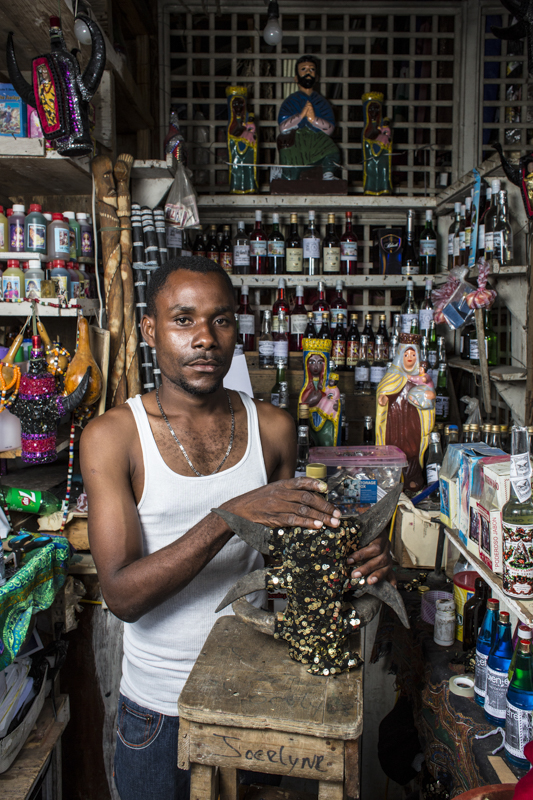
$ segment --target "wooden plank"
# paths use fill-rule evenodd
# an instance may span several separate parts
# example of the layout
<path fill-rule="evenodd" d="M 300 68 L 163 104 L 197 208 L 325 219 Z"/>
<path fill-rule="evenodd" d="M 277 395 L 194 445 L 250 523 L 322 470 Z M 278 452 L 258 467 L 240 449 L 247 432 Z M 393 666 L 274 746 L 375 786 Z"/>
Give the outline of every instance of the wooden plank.
<path fill-rule="evenodd" d="M 215 767 L 195 763 L 191 765 L 191 777 L 190 800 L 216 800 L 215 784 L 216 782 L 216 772 Z"/>
<path fill-rule="evenodd" d="M 485 345 L 485 338 L 484 315 L 482 309 L 475 309 L 475 321 L 479 351 L 480 371 L 484 404 L 486 413 L 490 418 L 492 411 L 491 395 L 490 386 L 490 380 L 487 359 L 487 351 Z"/>
<path fill-rule="evenodd" d="M 238 774 L 236 769 L 232 767 L 219 767 L 219 784 L 220 800 L 238 800 L 239 794 L 239 787 Z"/>
<path fill-rule="evenodd" d="M 338 212 L 342 211 L 362 208 L 375 210 L 380 209 L 384 210 L 417 208 L 421 209 L 436 208 L 437 198 L 414 195 L 368 196 L 360 194 L 324 196 L 316 195 L 297 195 L 289 196 L 261 193 L 253 196 L 253 205 L 247 195 L 224 194 L 208 195 L 199 195 L 197 203 L 199 209 L 217 208 L 223 210 L 240 209 L 247 210 L 260 208 L 265 209 L 323 209 L 328 212 L 333 208 Z"/>
<path fill-rule="evenodd" d="M 358 800 L 360 795 L 359 755 L 359 740 L 345 741 L 345 796 L 346 800 Z"/>
<path fill-rule="evenodd" d="M 180 718 L 179 723 L 178 752 L 178 768 L 186 770 L 190 769 L 190 723 L 186 720 Z"/>
<path fill-rule="evenodd" d="M 526 319 L 525 323 L 526 331 L 526 352 L 527 356 L 526 363 L 529 363 L 533 355 L 533 281 L 531 273 L 533 268 L 533 261 L 531 223 L 530 224 L 528 235 L 530 258 L 530 268 L 527 274 L 527 298 Z M 533 425 L 533 370 L 529 369 L 527 374 L 525 406 L 525 417 L 526 425 Z"/>
<path fill-rule="evenodd" d="M 317 780 L 342 781 L 344 774 L 344 745 L 342 741 L 276 731 L 239 728 L 226 725 L 209 725 L 190 723 L 190 756 L 191 762 L 238 769 L 243 769 Z"/>
<path fill-rule="evenodd" d="M 94 358 L 101 371 L 103 380 L 102 391 L 98 404 L 96 412 L 96 416 L 100 416 L 105 412 L 107 391 L 110 344 L 110 331 L 90 325 L 89 330 L 90 347 Z"/>
<path fill-rule="evenodd" d="M 301 791 L 292 789 L 288 790 L 272 786 L 251 785 L 247 790 L 243 800 L 316 800 L 316 795 Z"/>
<path fill-rule="evenodd" d="M 323 781 L 319 781 L 318 800 L 343 800 L 344 794 L 344 789 L 342 781 L 340 782 L 330 783 Z"/>
<path fill-rule="evenodd" d="M 488 760 L 498 776 L 500 783 L 505 784 L 510 784 L 514 785 L 518 782 L 518 778 L 514 774 L 501 756 L 489 755 Z"/>

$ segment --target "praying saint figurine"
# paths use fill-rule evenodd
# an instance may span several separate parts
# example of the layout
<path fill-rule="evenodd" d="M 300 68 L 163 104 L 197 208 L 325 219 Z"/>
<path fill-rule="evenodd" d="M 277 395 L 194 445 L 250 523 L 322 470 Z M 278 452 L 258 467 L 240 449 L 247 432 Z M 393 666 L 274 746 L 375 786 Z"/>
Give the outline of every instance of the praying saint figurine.
<path fill-rule="evenodd" d="M 332 180 L 340 178 L 340 151 L 331 138 L 335 128 L 335 117 L 330 103 L 313 89 L 317 81 L 319 62 L 314 56 L 304 55 L 297 60 L 295 79 L 299 90 L 288 96 L 281 106 L 278 118 L 280 133 L 277 142 L 281 163 L 284 167 L 283 178 L 289 180 L 297 180 L 308 168 L 322 166 L 322 180 Z"/>
<path fill-rule="evenodd" d="M 371 195 L 392 194 L 391 166 L 392 148 L 392 136 L 389 118 L 382 119 L 382 108 L 384 97 L 382 93 L 372 91 L 362 95 L 364 114 L 364 127 L 362 136 L 363 158 L 363 186 L 364 194 Z"/>

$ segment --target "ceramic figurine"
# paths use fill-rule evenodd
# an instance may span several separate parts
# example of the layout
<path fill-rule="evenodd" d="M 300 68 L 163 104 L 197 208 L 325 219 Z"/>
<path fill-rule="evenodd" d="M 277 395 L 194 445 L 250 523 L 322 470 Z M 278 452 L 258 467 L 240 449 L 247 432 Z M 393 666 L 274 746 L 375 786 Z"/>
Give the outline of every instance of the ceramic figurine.
<path fill-rule="evenodd" d="M 307 404 L 309 408 L 309 424 L 311 437 L 315 446 L 330 446 L 341 445 L 341 411 L 340 392 L 337 386 L 339 375 L 330 371 L 330 354 L 332 344 L 330 340 L 303 338 L 304 383 L 299 396 L 299 404 Z"/>
<path fill-rule="evenodd" d="M 228 121 L 227 136 L 229 163 L 230 161 L 229 176 L 230 192 L 241 194 L 253 193 L 258 190 L 256 165 L 257 161 L 257 138 L 255 122 L 253 120 L 253 115 L 247 112 L 247 88 L 242 86 L 229 86 L 225 89 L 228 100 Z"/>
<path fill-rule="evenodd" d="M 392 136 L 390 122 L 387 118 L 382 120 L 382 106 L 384 98 L 382 93 L 370 91 L 362 96 L 364 115 L 364 127 L 362 137 L 363 161 L 363 184 L 364 194 L 371 195 L 392 194 L 391 166 Z"/>
<path fill-rule="evenodd" d="M 409 490 L 421 489 L 424 484 L 423 467 L 423 459 L 435 421 L 435 399 L 436 395 L 433 384 L 420 361 L 419 348 L 421 339 L 419 335 L 402 333 L 399 337 L 398 350 L 392 364 L 379 384 L 376 393 L 376 445 L 395 445 L 405 453 L 408 463 L 405 484 Z"/>
<path fill-rule="evenodd" d="M 318 79 L 319 62 L 314 56 L 304 55 L 297 60 L 295 79 L 299 90 L 287 97 L 281 106 L 278 118 L 280 133 L 277 142 L 281 164 L 285 167 L 283 171 L 283 179 L 294 180 L 299 179 L 307 167 L 322 166 L 322 180 L 329 180 L 340 178 L 340 151 L 331 138 L 335 128 L 335 117 L 330 103 L 313 89 Z"/>

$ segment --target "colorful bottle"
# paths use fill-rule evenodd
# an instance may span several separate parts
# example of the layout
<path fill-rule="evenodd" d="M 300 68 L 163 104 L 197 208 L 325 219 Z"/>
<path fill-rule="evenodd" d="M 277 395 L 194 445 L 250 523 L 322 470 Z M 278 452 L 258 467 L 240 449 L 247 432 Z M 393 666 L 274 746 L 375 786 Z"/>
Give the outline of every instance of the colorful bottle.
<path fill-rule="evenodd" d="M 0 252 L 9 252 L 9 231 L 8 220 L 4 213 L 4 207 L 0 205 Z"/>
<path fill-rule="evenodd" d="M 411 280 L 407 280 L 406 285 L 406 295 L 405 300 L 401 308 L 401 333 L 411 333 L 411 325 L 414 318 L 418 324 L 419 309 L 414 297 L 414 282 Z"/>
<path fill-rule="evenodd" d="M 41 516 L 48 516 L 61 508 L 61 501 L 49 491 L 38 491 L 22 489 L 11 487 L 3 487 L 4 501 L 10 511 L 22 511 L 28 513 L 37 514 Z"/>
<path fill-rule="evenodd" d="M 43 254 L 47 254 L 47 222 L 42 212 L 42 207 L 38 204 L 31 204 L 24 223 L 24 250 L 27 252 L 34 252 Z"/>
<path fill-rule="evenodd" d="M 343 323 L 343 317 L 340 313 L 332 316 L 336 322 L 336 326 L 332 334 L 332 344 L 331 359 L 336 371 L 344 371 L 346 366 L 346 330 Z"/>
<path fill-rule="evenodd" d="M 508 612 L 500 611 L 496 639 L 489 654 L 487 664 L 487 683 L 484 710 L 486 719 L 493 724 L 504 727 L 506 715 L 506 696 L 509 683 L 508 672 L 513 653 L 511 625 Z"/>
<path fill-rule="evenodd" d="M 52 216 L 52 221 L 49 225 L 47 230 L 48 254 L 50 260 L 58 259 L 64 261 L 68 261 L 70 256 L 70 229 L 68 224 L 64 219 L 63 215 L 55 212 Z"/>
<path fill-rule="evenodd" d="M 323 265 L 323 274 L 339 274 L 340 270 L 340 240 L 336 232 L 335 225 L 335 215 L 331 213 L 328 216 L 328 221 L 326 229 L 326 235 L 324 238 L 322 247 Z"/>
<path fill-rule="evenodd" d="M 16 301 L 24 297 L 25 288 L 24 281 L 24 273 L 19 265 L 19 261 L 15 260 L 7 260 L 7 268 L 2 275 L 2 292 L 4 301 Z"/>
<path fill-rule="evenodd" d="M 9 227 L 9 250 L 13 252 L 24 252 L 24 235 L 25 213 L 25 207 L 21 204 L 13 204 L 13 212 L 9 217 L 8 221 Z"/>
<path fill-rule="evenodd" d="M 286 255 L 286 272 L 290 274 L 302 274 L 303 270 L 303 255 L 302 242 L 298 232 L 298 214 L 292 213 L 290 217 L 290 231 L 286 241 L 285 251 Z"/>
<path fill-rule="evenodd" d="M 533 504 L 531 496 L 531 464 L 529 455 L 530 445 L 527 428 L 514 426 L 511 432 L 510 498 L 502 510 L 503 554 L 503 591 L 508 597 L 527 600 L 533 598 L 533 563 L 531 557 L 533 542 Z"/>
<path fill-rule="evenodd" d="M 250 242 L 245 229 L 245 225 L 244 221 L 238 221 L 238 227 L 233 246 L 233 266 L 235 274 L 250 274 Z"/>
<path fill-rule="evenodd" d="M 302 344 L 307 324 L 307 313 L 304 301 L 304 290 L 303 286 L 296 286 L 296 292 L 295 303 L 290 314 L 290 325 L 289 348 L 291 352 L 295 352 L 302 351 Z"/>
<path fill-rule="evenodd" d="M 262 226 L 262 214 L 261 210 L 255 210 L 255 228 L 249 238 L 250 248 L 250 273 L 259 275 L 266 274 L 267 270 L 267 238 Z"/>
<path fill-rule="evenodd" d="M 345 230 L 341 237 L 340 244 L 340 266 L 341 274 L 346 275 L 353 275 L 357 274 L 358 256 L 358 238 L 352 228 L 352 212 L 347 211 L 345 215 Z"/>
<path fill-rule="evenodd" d="M 350 319 L 351 319 L 351 323 L 347 333 L 347 342 L 346 349 L 347 353 L 346 358 L 346 370 L 353 372 L 359 359 L 359 353 L 360 335 L 357 322 L 357 313 L 352 313 Z"/>
<path fill-rule="evenodd" d="M 81 257 L 86 258 L 94 258 L 93 233 L 93 229 L 91 224 L 89 223 L 87 214 L 81 212 L 76 214 L 76 218 L 80 226 L 80 237 Z"/>
<path fill-rule="evenodd" d="M 531 628 L 523 623 L 517 623 L 515 634 L 513 636 L 513 650 L 514 650 L 508 673 L 509 682 L 511 681 L 514 673 L 518 651 L 518 645 L 520 641 L 531 641 L 533 632 Z"/>
<path fill-rule="evenodd" d="M 285 273 L 285 240 L 279 228 L 279 214 L 275 213 L 273 215 L 272 229 L 267 241 L 267 274 L 278 275 Z"/>
<path fill-rule="evenodd" d="M 529 761 L 524 758 L 524 746 L 533 739 L 532 715 L 533 711 L 533 677 L 532 672 L 531 641 L 520 640 L 518 647 L 518 652 L 514 673 L 507 691 L 506 704 L 505 739 L 505 757 L 509 763 L 521 769 L 528 770 L 530 766 Z"/>
<path fill-rule="evenodd" d="M 249 304 L 249 287 L 245 285 L 241 286 L 240 304 L 237 313 L 239 317 L 239 330 L 243 340 L 245 353 L 255 350 L 255 316 Z"/>
<path fill-rule="evenodd" d="M 82 256 L 81 247 L 81 227 L 79 221 L 76 220 L 75 213 L 71 211 L 67 211 L 63 213 L 63 217 L 67 220 L 70 230 L 69 234 L 70 238 L 70 260 L 76 260 Z"/>

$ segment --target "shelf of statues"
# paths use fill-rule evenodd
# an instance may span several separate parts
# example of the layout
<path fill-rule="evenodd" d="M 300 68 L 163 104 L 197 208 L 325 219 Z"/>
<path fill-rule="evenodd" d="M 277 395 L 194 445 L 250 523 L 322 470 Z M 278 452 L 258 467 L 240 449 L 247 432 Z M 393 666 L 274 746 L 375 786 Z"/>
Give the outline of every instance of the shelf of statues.
<path fill-rule="evenodd" d="M 354 275 L 326 274 L 312 276 L 288 273 L 283 275 L 230 275 L 233 285 L 238 287 L 244 285 L 254 288 L 276 288 L 280 277 L 284 278 L 287 286 L 303 286 L 316 287 L 318 281 L 324 282 L 328 286 L 334 287 L 337 281 L 341 280 L 345 287 L 355 287 L 365 289 L 383 289 L 406 288 L 407 279 L 413 280 L 415 286 L 423 287 L 427 278 L 433 279 L 434 284 L 445 283 L 447 273 L 439 273 L 431 276 L 421 275 L 414 276 L 363 274 Z M 373 264 L 365 262 L 359 265 L 361 269 L 371 269 Z"/>
<path fill-rule="evenodd" d="M 508 365 L 499 365 L 498 367 L 489 367 L 489 375 L 491 380 L 496 382 L 525 381 L 527 377 L 527 371 L 525 367 L 520 367 Z M 477 375 L 481 375 L 481 371 L 479 366 L 473 365 L 469 361 L 456 357 L 449 360 L 449 367 L 456 368 Z"/>
<path fill-rule="evenodd" d="M 39 317 L 77 317 L 80 312 L 86 317 L 94 316 L 98 313 L 99 305 L 98 300 L 82 298 L 76 298 L 71 300 L 68 307 L 60 306 L 54 298 L 48 299 L 41 299 L 38 304 Z M 30 301 L 13 302 L 11 301 L 0 301 L 0 317 L 5 316 L 27 317 L 32 312 L 32 305 Z"/>

